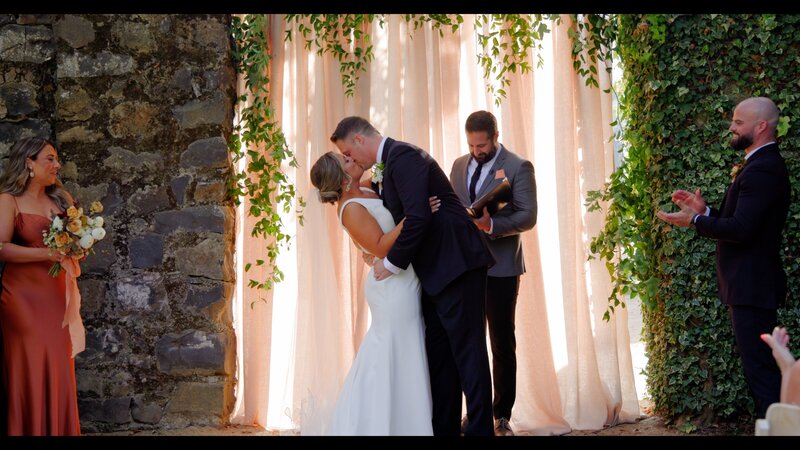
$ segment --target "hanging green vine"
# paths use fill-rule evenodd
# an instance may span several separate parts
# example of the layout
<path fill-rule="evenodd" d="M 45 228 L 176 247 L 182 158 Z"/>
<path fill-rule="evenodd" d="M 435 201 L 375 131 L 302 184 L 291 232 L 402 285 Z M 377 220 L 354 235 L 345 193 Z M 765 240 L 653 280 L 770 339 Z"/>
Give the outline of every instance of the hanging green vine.
<path fill-rule="evenodd" d="M 541 49 L 541 41 L 545 33 L 549 32 L 548 22 L 560 17 L 556 15 L 485 14 L 476 16 L 476 39 L 481 50 L 477 55 L 478 63 L 483 69 L 485 80 L 500 82 L 498 88 L 491 82 L 489 88 L 498 106 L 507 95 L 506 91 L 511 82 L 509 75 L 518 71 L 523 74 L 533 70 L 528 60 L 531 51 Z M 327 53 L 335 57 L 340 64 L 340 70 L 346 95 L 352 96 L 360 74 L 366 72 L 368 64 L 374 57 L 367 27 L 376 19 L 379 26 L 383 27 L 386 15 L 366 14 L 347 14 L 337 15 L 315 14 L 287 14 L 288 23 L 296 22 L 307 49 L 315 48 L 319 55 Z M 416 30 L 427 23 L 442 36 L 446 28 L 454 34 L 464 22 L 463 16 L 458 14 L 439 14 L 421 15 L 407 14 L 402 17 Z M 292 30 L 287 30 L 285 39 L 292 40 Z M 537 51 L 538 65 L 542 64 L 541 54 Z"/>
<path fill-rule="evenodd" d="M 290 236 L 285 233 L 278 210 L 289 212 L 297 201 L 298 219 L 301 225 L 304 202 L 296 193 L 293 185 L 281 170 L 283 165 L 298 167 L 294 154 L 288 146 L 280 126 L 275 120 L 269 88 L 270 62 L 269 21 L 266 15 L 233 16 L 232 31 L 235 43 L 234 58 L 238 73 L 243 74 L 248 94 L 240 96 L 240 102 L 246 105 L 240 110 L 240 119 L 229 145 L 235 164 L 248 155 L 247 167 L 232 177 L 229 189 L 238 206 L 245 196 L 248 200 L 248 214 L 259 219 L 251 231 L 251 236 L 265 238 L 269 261 L 260 260 L 245 263 L 245 272 L 252 267 L 268 264 L 272 271 L 266 280 L 249 280 L 250 287 L 268 290 L 283 278 L 283 273 L 275 264 L 280 247 L 290 243 Z M 549 30 L 548 21 L 561 19 L 558 15 L 485 14 L 476 16 L 476 39 L 481 50 L 476 57 L 487 81 L 499 82 L 499 88 L 491 82 L 489 88 L 498 106 L 506 96 L 511 82 L 509 74 L 531 72 L 530 53 L 541 48 L 541 40 Z M 376 21 L 381 28 L 385 22 L 385 15 L 369 14 L 288 14 L 285 19 L 288 24 L 295 23 L 307 49 L 315 49 L 319 55 L 330 54 L 338 61 L 345 94 L 352 97 L 360 74 L 365 73 L 374 56 L 368 28 Z M 464 22 L 463 15 L 430 14 L 426 15 L 407 14 L 402 17 L 415 30 L 427 25 L 443 36 L 445 29 L 455 34 Z M 292 29 L 286 29 L 285 40 L 293 39 Z M 590 67 L 585 74 L 596 74 L 596 69 Z M 537 52 L 538 64 L 543 64 L 541 53 Z M 583 61 L 575 67 L 583 67 L 587 63 Z M 611 37 L 603 35 L 607 42 Z M 600 49 L 599 45 L 590 48 Z"/>
<path fill-rule="evenodd" d="M 725 305 L 719 303 L 713 240 L 697 237 L 694 231 L 668 226 L 653 215 L 657 209 L 674 209 L 669 197 L 674 189 L 700 189 L 710 205 L 719 205 L 730 181 L 730 166 L 742 155 L 730 148 L 728 128 L 734 106 L 746 97 L 764 95 L 773 99 L 783 115 L 778 129 L 781 152 L 788 164 L 794 192 L 800 192 L 800 154 L 800 129 L 792 126 L 800 120 L 800 97 L 796 93 L 796 61 L 800 59 L 800 50 L 795 44 L 800 32 L 800 18 L 790 15 L 620 15 L 608 25 L 616 28 L 616 52 L 624 69 L 621 98 L 623 130 L 621 140 L 627 154 L 603 191 L 594 194 L 593 199 L 607 202 L 606 227 L 592 242 L 592 252 L 604 259 L 615 282 L 610 307 L 617 306 L 626 295 L 641 299 L 648 360 L 646 371 L 648 391 L 657 412 L 687 432 L 720 420 L 740 420 L 752 425 L 753 402 L 745 382 Z M 788 282 L 786 306 L 778 311 L 778 321 L 790 329 L 800 328 L 800 202 L 792 201 L 781 251 Z"/>
<path fill-rule="evenodd" d="M 229 141 L 229 148 L 233 158 L 235 168 L 244 157 L 249 157 L 245 170 L 236 170 L 229 185 L 229 192 L 239 206 L 242 197 L 247 197 L 249 202 L 247 212 L 253 217 L 259 218 L 250 233 L 254 237 L 262 237 L 267 244 L 268 265 L 272 270 L 266 280 L 249 279 L 248 287 L 269 290 L 276 283 L 283 280 L 284 274 L 275 263 L 281 245 L 288 245 L 291 237 L 286 234 L 278 210 L 289 212 L 297 199 L 298 207 L 298 220 L 302 226 L 302 210 L 305 206 L 304 200 L 296 194 L 294 185 L 282 171 L 283 164 L 297 168 L 297 163 L 294 154 L 287 144 L 280 126 L 276 121 L 269 90 L 270 80 L 269 24 L 267 15 L 247 15 L 242 18 L 234 16 L 232 20 L 232 33 L 236 44 L 233 55 L 237 71 L 244 74 L 246 93 L 239 97 L 240 104 L 245 104 L 250 99 L 252 103 L 240 109 L 240 120 Z M 259 259 L 245 264 L 246 273 L 253 267 L 266 265 L 266 261 Z"/>

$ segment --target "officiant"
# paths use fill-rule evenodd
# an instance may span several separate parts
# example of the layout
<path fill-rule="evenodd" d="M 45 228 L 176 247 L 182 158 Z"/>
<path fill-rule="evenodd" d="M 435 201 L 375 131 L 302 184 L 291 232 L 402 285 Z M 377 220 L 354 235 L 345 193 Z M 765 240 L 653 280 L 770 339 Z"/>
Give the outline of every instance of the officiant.
<path fill-rule="evenodd" d="M 469 152 L 455 160 L 450 173 L 450 183 L 466 208 L 494 189 L 506 179 L 511 187 L 510 200 L 497 210 L 485 207 L 479 217 L 473 219 L 475 225 L 487 235 L 490 249 L 497 263 L 489 269 L 488 274 L 485 310 L 492 353 L 493 407 L 495 435 L 500 436 L 514 435 L 509 422 L 516 395 L 516 359 L 515 314 L 520 277 L 525 271 L 520 234 L 535 227 L 537 216 L 536 185 L 532 163 L 511 152 L 498 141 L 499 133 L 495 116 L 487 111 L 475 111 L 466 119 L 465 129 Z M 462 429 L 469 418 L 462 419 Z"/>

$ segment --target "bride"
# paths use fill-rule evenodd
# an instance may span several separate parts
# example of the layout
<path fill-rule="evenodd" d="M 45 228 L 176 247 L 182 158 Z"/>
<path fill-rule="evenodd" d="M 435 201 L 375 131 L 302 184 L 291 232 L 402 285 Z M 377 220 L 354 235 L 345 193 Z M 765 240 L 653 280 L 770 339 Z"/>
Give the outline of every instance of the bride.
<path fill-rule="evenodd" d="M 432 435 L 430 386 L 424 340 L 424 325 L 421 312 L 420 282 L 410 265 L 407 270 L 378 281 L 371 270 L 365 280 L 364 291 L 371 313 L 372 321 L 340 391 L 324 434 L 333 435 Z M 384 258 L 400 233 L 404 220 L 395 225 L 391 214 L 374 191 L 358 185 L 364 171 L 351 158 L 329 151 L 320 157 L 311 169 L 310 175 L 312 183 L 319 191 L 320 201 L 337 205 L 340 222 L 358 247 L 366 253 L 378 258 Z"/>

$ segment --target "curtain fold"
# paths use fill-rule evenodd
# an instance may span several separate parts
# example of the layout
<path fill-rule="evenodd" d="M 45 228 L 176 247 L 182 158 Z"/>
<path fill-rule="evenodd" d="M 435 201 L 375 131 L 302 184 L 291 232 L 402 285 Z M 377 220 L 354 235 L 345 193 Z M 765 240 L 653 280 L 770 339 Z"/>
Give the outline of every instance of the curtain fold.
<path fill-rule="evenodd" d="M 367 27 L 376 55 L 358 82 L 355 97 L 345 97 L 337 62 L 306 48 L 295 24 L 286 24 L 282 14 L 270 17 L 272 45 L 272 100 L 289 146 L 296 152 L 299 168 L 293 174 L 298 192 L 306 201 L 303 226 L 296 226 L 292 247 L 282 258 L 297 274 L 283 282 L 293 284 L 290 289 L 276 287 L 271 314 L 254 315 L 245 311 L 245 328 L 236 330 L 245 354 L 238 380 L 245 388 L 232 418 L 235 423 L 256 423 L 273 429 L 295 429 L 304 435 L 324 432 L 322 420 L 329 411 L 370 322 L 361 286 L 368 269 L 340 224 L 334 206 L 320 204 L 308 177 L 311 165 L 325 152 L 336 149 L 328 138 L 341 118 L 356 114 L 369 119 L 383 135 L 410 142 L 428 151 L 448 175 L 454 159 L 468 152 L 464 130 L 464 120 L 474 110 L 487 109 L 497 117 L 501 144 L 534 164 L 537 184 L 538 220 L 536 227 L 522 236 L 527 272 L 522 276 L 517 309 L 518 392 L 511 423 L 518 434 L 564 434 L 573 429 L 594 429 L 635 420 L 640 414 L 631 360 L 626 310 L 618 308 L 609 323 L 601 320 L 612 284 L 602 261 L 588 260 L 589 241 L 603 226 L 602 212 L 588 213 L 584 204 L 587 191 L 601 188 L 613 169 L 612 104 L 609 74 L 599 69 L 600 88 L 589 88 L 573 70 L 568 31 L 572 24 L 567 16 L 546 35 L 542 47 L 543 67 L 536 67 L 536 56 L 531 57 L 532 73 L 514 74 L 508 95 L 499 107 L 495 105 L 475 56 L 479 51 L 474 29 L 474 17 L 467 15 L 459 30 L 442 34 L 426 26 L 414 31 L 399 15 L 388 15 L 383 28 L 375 21 Z M 251 242 L 244 217 L 245 259 L 262 244 Z M 252 355 L 273 360 L 258 371 L 248 371 Z M 293 41 L 283 42 L 287 25 L 293 30 Z M 294 212 L 283 217 L 284 223 L 295 223 Z M 247 308 L 249 294 L 245 289 L 241 303 Z M 290 349 L 280 362 L 277 350 Z M 268 379 L 270 396 L 263 393 Z"/>

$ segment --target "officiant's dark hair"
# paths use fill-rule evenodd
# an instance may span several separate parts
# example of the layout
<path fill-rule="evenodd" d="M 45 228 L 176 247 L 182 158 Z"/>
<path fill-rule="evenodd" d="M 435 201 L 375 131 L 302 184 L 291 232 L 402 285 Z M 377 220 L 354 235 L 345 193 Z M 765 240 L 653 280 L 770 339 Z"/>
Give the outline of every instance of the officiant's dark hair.
<path fill-rule="evenodd" d="M 342 193 L 342 183 L 348 176 L 334 152 L 330 151 L 321 156 L 314 164 L 311 169 L 310 174 L 311 182 L 319 190 L 319 200 L 324 203 L 329 203 L 334 204 L 339 200 Z"/>
<path fill-rule="evenodd" d="M 359 133 L 367 135 L 371 135 L 380 134 L 374 126 L 370 122 L 363 118 L 358 116 L 351 116 L 345 118 L 340 121 L 330 138 L 331 142 L 335 143 L 339 140 L 345 139 L 345 138 L 354 133 Z"/>
<path fill-rule="evenodd" d="M 493 140 L 497 130 L 497 122 L 495 116 L 488 111 L 480 110 L 481 111 L 476 111 L 469 115 L 466 121 L 465 126 L 466 132 L 478 132 L 483 131 L 487 132 L 489 138 Z"/>

